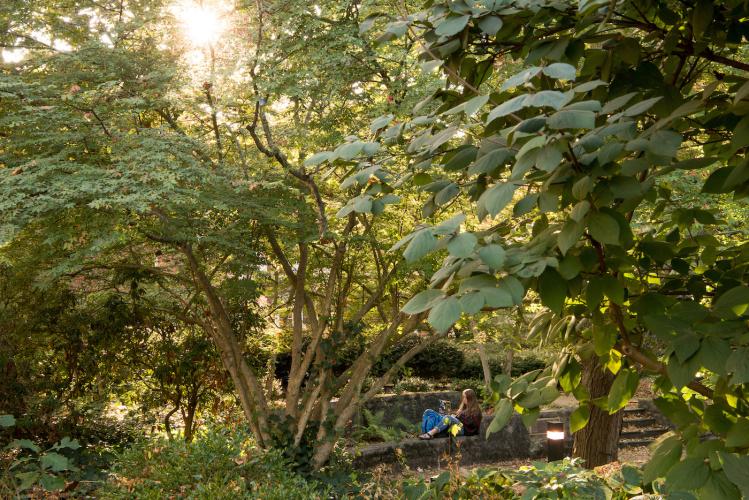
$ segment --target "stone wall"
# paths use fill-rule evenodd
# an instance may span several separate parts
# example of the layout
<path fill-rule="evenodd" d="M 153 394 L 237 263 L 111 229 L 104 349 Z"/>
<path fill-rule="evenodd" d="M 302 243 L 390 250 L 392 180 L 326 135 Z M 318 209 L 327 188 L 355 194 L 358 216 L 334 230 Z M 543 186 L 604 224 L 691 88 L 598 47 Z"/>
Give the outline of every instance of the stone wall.
<path fill-rule="evenodd" d="M 385 443 L 369 445 L 355 452 L 355 463 L 357 467 L 368 468 L 385 463 L 391 464 L 406 463 L 411 467 L 435 467 L 443 464 L 453 456 L 460 452 L 461 464 L 465 465 L 481 462 L 489 462 L 516 458 L 541 457 L 546 455 L 546 432 L 549 421 L 561 421 L 565 424 L 566 445 L 567 451 L 571 454 L 573 439 L 569 426 L 569 418 L 572 408 L 543 410 L 538 419 L 529 431 L 522 423 L 519 415 L 514 415 L 509 424 L 501 431 L 486 439 L 486 430 L 493 417 L 489 414 L 483 417 L 479 435 L 466 437 L 450 438 L 437 438 L 430 440 L 409 439 L 394 443 Z M 457 409 L 460 399 L 460 391 L 441 391 L 443 392 L 410 393 L 399 395 L 385 395 L 376 397 L 368 402 L 364 408 L 373 413 L 383 412 L 383 423 L 392 422 L 400 416 L 417 425 L 421 422 L 422 412 L 427 408 L 438 409 L 440 399 L 451 401 L 453 409 Z"/>
<path fill-rule="evenodd" d="M 429 408 L 438 410 L 440 400 L 450 400 L 453 409 L 457 409 L 460 402 L 461 393 L 457 391 L 443 391 L 441 392 L 408 393 L 399 395 L 381 395 L 376 397 L 365 403 L 364 408 L 375 414 L 382 411 L 384 416 L 383 422 L 393 422 L 397 417 L 402 417 L 409 421 L 419 425 L 421 421 L 423 412 Z"/>
<path fill-rule="evenodd" d="M 465 465 L 482 462 L 490 462 L 530 456 L 530 437 L 518 415 L 514 415 L 510 422 L 502 431 L 492 434 L 488 439 L 484 437 L 492 417 L 486 416 L 482 421 L 481 430 L 478 436 L 460 436 L 456 438 L 434 438 L 430 440 L 411 439 L 395 442 L 371 445 L 355 452 L 354 465 L 358 468 L 370 468 L 383 464 L 406 464 L 412 468 L 427 468 L 444 466 L 451 460 L 460 456 L 460 464 Z"/>

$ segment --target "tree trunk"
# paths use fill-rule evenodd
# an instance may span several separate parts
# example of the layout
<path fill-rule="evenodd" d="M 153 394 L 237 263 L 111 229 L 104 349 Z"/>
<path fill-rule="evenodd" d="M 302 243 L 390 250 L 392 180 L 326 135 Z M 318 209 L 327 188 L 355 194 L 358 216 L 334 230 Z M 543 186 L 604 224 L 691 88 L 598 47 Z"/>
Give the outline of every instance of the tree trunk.
<path fill-rule="evenodd" d="M 485 345 L 482 343 L 478 343 L 478 352 L 482 368 L 485 385 L 487 389 L 491 387 L 491 369 L 485 349 Z"/>
<path fill-rule="evenodd" d="M 573 456 L 584 459 L 586 468 L 592 468 L 618 460 L 618 444 L 622 423 L 623 413 L 620 411 L 613 415 L 591 404 L 589 423 L 574 435 Z M 611 388 L 615 376 L 601 365 L 599 359 L 595 356 L 583 363 L 582 383 L 589 392 L 592 399 L 607 395 Z"/>
<path fill-rule="evenodd" d="M 184 438 L 185 442 L 189 443 L 192 441 L 194 433 L 194 419 L 196 411 L 198 404 L 198 400 L 196 396 L 190 400 L 185 410 L 185 413 L 183 417 L 184 423 Z"/>
<path fill-rule="evenodd" d="M 503 363 L 502 368 L 503 373 L 511 377 L 515 351 L 512 347 L 508 347 L 505 356 Z"/>
<path fill-rule="evenodd" d="M 272 443 L 268 421 L 268 408 L 263 391 L 254 373 L 244 358 L 241 348 L 235 336 L 234 331 L 223 304 L 210 279 L 203 271 L 189 245 L 184 245 L 180 248 L 187 258 L 197 286 L 204 292 L 209 308 L 208 313 L 209 319 L 203 322 L 203 327 L 212 338 L 220 354 L 225 369 L 229 372 L 240 400 L 243 411 L 257 442 L 260 447 L 269 447 Z"/>
<path fill-rule="evenodd" d="M 164 420 L 165 431 L 170 442 L 173 438 L 171 426 L 171 419 L 172 415 L 178 411 L 180 407 L 179 402 L 177 402 L 176 406 L 165 415 Z"/>

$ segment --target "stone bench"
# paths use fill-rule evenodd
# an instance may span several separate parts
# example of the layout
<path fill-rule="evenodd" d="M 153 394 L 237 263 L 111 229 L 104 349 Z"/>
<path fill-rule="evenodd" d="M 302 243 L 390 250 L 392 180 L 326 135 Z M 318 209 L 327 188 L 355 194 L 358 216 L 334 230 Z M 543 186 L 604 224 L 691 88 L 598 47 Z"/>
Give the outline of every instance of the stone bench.
<path fill-rule="evenodd" d="M 486 438 L 486 431 L 494 416 L 484 414 L 479 434 L 475 436 L 463 436 L 455 438 L 435 438 L 431 440 L 408 439 L 397 442 L 379 443 L 366 446 L 354 451 L 356 467 L 367 469 L 381 464 L 407 463 L 410 467 L 436 467 L 444 463 L 447 457 L 454 456 L 459 450 L 462 464 L 489 462 L 519 458 L 542 457 L 546 452 L 546 430 L 548 421 L 561 421 L 565 423 L 566 447 L 571 452 L 573 437 L 569 431 L 569 416 L 571 408 L 543 410 L 530 430 L 523 425 L 519 415 L 514 415 L 509 424 L 501 431 Z M 439 392 L 411 393 L 396 395 L 384 395 L 376 397 L 365 404 L 365 408 L 372 413 L 383 412 L 383 422 L 393 422 L 400 416 L 419 427 L 424 410 L 428 408 L 437 409 L 441 400 L 450 400 L 454 411 L 458 406 L 461 394 L 457 391 L 441 391 Z"/>
<path fill-rule="evenodd" d="M 393 464 L 404 463 L 413 468 L 418 467 L 427 468 L 443 466 L 453 457 L 460 453 L 460 463 L 464 465 L 481 462 L 490 462 L 531 456 L 531 444 L 530 435 L 516 414 L 504 429 L 486 438 L 486 430 L 493 417 L 486 415 L 482 420 L 480 434 L 473 436 L 459 436 L 455 438 L 443 438 L 437 437 L 430 440 L 408 439 L 401 441 L 370 445 L 355 452 L 354 465 L 362 469 L 371 468 L 381 464 Z"/>

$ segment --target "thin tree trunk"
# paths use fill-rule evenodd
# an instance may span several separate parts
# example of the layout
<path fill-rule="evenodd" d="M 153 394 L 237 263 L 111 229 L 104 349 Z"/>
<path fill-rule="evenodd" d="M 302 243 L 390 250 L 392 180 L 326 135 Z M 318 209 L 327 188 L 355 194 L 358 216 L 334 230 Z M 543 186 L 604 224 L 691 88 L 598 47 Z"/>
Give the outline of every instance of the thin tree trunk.
<path fill-rule="evenodd" d="M 164 424 L 166 433 L 169 440 L 171 441 L 173 438 L 171 426 L 171 420 L 172 415 L 178 411 L 180 407 L 179 402 L 178 402 L 173 409 L 166 414 L 164 418 Z"/>
<path fill-rule="evenodd" d="M 509 376 L 511 376 L 514 358 L 515 351 L 512 347 L 508 347 L 505 356 L 503 363 L 502 368 L 503 373 Z"/>
<path fill-rule="evenodd" d="M 198 404 L 198 400 L 197 396 L 190 399 L 185 410 L 185 413 L 183 417 L 184 423 L 184 436 L 185 442 L 189 443 L 193 440 L 194 432 L 194 427 L 195 423 L 194 420 Z"/>
<path fill-rule="evenodd" d="M 485 345 L 482 343 L 478 343 L 478 352 L 482 368 L 484 379 L 485 385 L 488 389 L 491 384 L 491 369 L 485 349 Z"/>
<path fill-rule="evenodd" d="M 586 426 L 574 435 L 573 456 L 584 459 L 586 468 L 592 468 L 618 460 L 618 444 L 622 423 L 623 413 L 620 411 L 613 415 L 591 404 L 590 419 Z M 584 361 L 583 366 L 582 383 L 589 392 L 592 399 L 608 395 L 615 377 L 601 365 L 597 357 L 593 356 L 590 360 Z"/>
<path fill-rule="evenodd" d="M 364 376 L 355 377 L 359 381 L 353 391 L 357 395 L 344 406 L 339 399 L 336 409 L 337 418 L 330 433 L 325 425 L 321 425 L 322 432 L 318 433 L 318 445 L 315 449 L 312 461 L 313 466 L 317 471 L 328 462 L 338 436 L 342 433 L 346 426 L 363 404 L 371 399 L 390 381 L 392 377 L 400 371 L 406 363 L 432 343 L 445 335 L 446 331 L 420 343 L 410 349 L 399 358 L 372 386 L 365 394 L 361 395 L 361 387 Z M 404 326 L 404 330 L 408 331 L 420 321 L 422 315 L 409 317 Z M 371 363 L 369 366 L 360 368 L 368 373 L 371 368 Z"/>
<path fill-rule="evenodd" d="M 245 360 L 226 311 L 218 295 L 209 278 L 202 270 L 190 246 L 184 244 L 181 249 L 187 258 L 197 286 L 203 291 L 208 303 L 210 315 L 210 321 L 204 322 L 203 326 L 211 335 L 221 356 L 224 366 L 229 373 L 233 381 L 247 420 L 260 447 L 268 447 L 271 443 L 270 431 L 268 421 L 268 409 L 264 394 L 256 376 Z"/>

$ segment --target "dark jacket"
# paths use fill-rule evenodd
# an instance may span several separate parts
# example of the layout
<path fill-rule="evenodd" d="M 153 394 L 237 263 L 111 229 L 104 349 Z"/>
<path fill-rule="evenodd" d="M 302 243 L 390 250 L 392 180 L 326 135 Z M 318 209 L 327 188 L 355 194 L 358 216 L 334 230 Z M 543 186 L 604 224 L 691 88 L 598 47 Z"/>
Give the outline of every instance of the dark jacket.
<path fill-rule="evenodd" d="M 456 416 L 461 422 L 463 426 L 464 435 L 469 436 L 475 435 L 479 433 L 482 416 L 481 413 L 475 414 L 471 414 L 464 411 L 460 411 Z"/>

